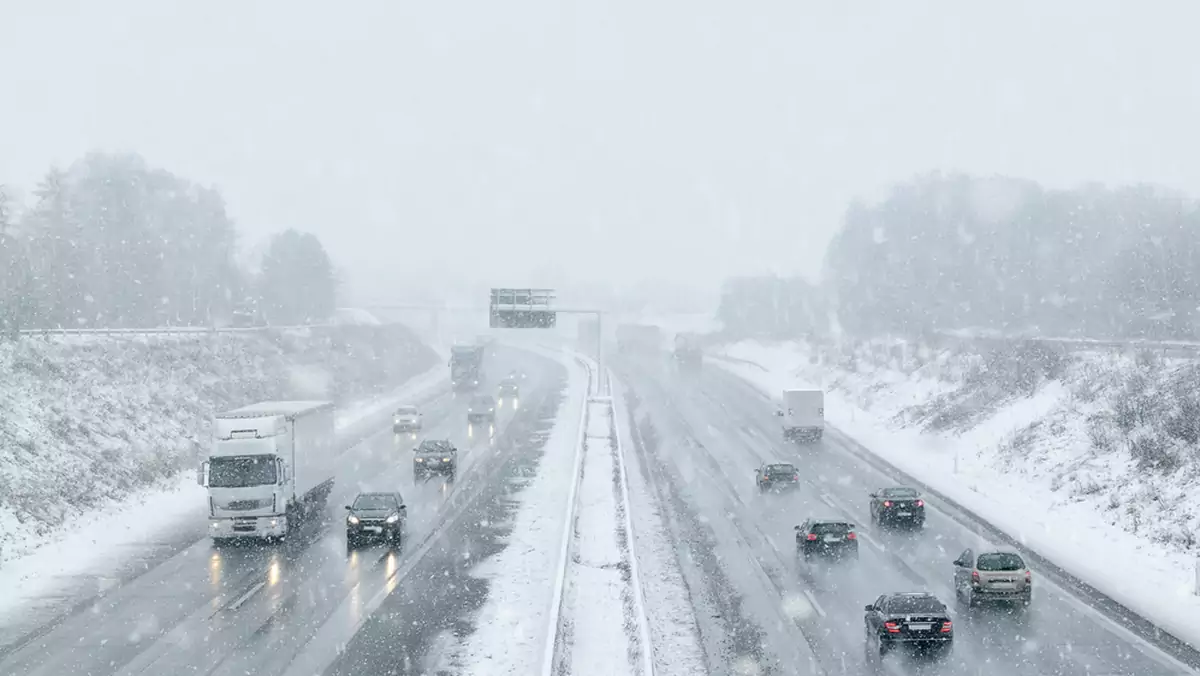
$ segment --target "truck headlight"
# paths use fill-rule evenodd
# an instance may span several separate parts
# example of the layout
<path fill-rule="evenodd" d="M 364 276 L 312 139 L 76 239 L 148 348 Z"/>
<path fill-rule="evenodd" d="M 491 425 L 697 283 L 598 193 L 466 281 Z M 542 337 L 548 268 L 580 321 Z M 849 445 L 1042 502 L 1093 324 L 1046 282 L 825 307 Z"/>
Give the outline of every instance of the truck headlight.
<path fill-rule="evenodd" d="M 350 514 L 347 518 L 347 522 L 350 524 L 355 525 L 359 523 L 359 519 L 355 516 Z"/>
<path fill-rule="evenodd" d="M 446 462 L 450 461 L 450 459 L 449 457 L 445 457 L 441 459 Z"/>
<path fill-rule="evenodd" d="M 210 521 L 210 528 L 215 530 L 219 528 L 220 524 L 216 521 L 212 521 L 211 523 Z"/>
<path fill-rule="evenodd" d="M 415 458 L 415 462 L 422 462 L 425 460 L 422 458 Z"/>
<path fill-rule="evenodd" d="M 397 522 L 399 519 L 399 514 L 393 514 L 386 518 L 386 523 L 392 524 Z"/>

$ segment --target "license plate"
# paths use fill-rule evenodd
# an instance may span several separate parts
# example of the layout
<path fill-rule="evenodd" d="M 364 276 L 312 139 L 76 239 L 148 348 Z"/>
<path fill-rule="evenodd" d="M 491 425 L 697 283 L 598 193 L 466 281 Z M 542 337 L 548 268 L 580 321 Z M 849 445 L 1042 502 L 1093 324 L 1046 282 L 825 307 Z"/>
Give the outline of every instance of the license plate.
<path fill-rule="evenodd" d="M 912 631 L 930 631 L 932 628 L 932 624 L 928 623 L 914 623 L 907 626 Z"/>
<path fill-rule="evenodd" d="M 377 533 L 377 534 L 382 532 L 382 527 L 376 526 L 368 526 L 363 529 L 369 532 Z"/>
<path fill-rule="evenodd" d="M 913 514 L 910 512 L 897 512 L 898 517 L 899 516 L 910 516 Z"/>
<path fill-rule="evenodd" d="M 842 537 L 838 535 L 824 535 L 824 542 L 837 542 L 842 540 Z"/>
<path fill-rule="evenodd" d="M 991 586 L 994 588 L 1004 590 L 1010 590 L 1014 588 L 1014 583 L 1010 582 L 994 582 Z"/>

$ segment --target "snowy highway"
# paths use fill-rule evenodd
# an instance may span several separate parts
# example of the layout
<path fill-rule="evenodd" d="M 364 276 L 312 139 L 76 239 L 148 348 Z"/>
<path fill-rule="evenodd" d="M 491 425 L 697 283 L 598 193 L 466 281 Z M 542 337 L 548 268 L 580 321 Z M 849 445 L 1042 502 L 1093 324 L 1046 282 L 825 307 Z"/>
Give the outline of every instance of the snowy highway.
<path fill-rule="evenodd" d="M 487 594 L 479 581 L 466 576 L 471 566 L 495 551 L 511 502 L 504 497 L 512 489 L 511 477 L 527 474 L 559 402 L 563 375 L 561 365 L 520 351 L 495 347 L 483 391 L 494 390 L 499 379 L 513 369 L 526 373 L 518 411 L 506 400 L 493 429 L 471 429 L 466 422 L 466 398 L 445 393 L 425 407 L 425 438 L 451 438 L 460 450 L 460 471 L 454 483 L 438 478 L 414 483 L 410 453 L 414 440 L 383 431 L 346 452 L 325 519 L 307 525 L 297 536 L 278 546 L 226 545 L 216 548 L 204 538 L 94 599 L 79 599 L 74 610 L 22 638 L 0 646 L 0 673 L 10 676 L 97 674 L 295 674 L 422 673 L 424 660 L 435 658 L 447 635 L 460 627 Z M 358 490 L 401 490 L 409 509 L 408 538 L 399 552 L 381 545 L 348 549 L 342 527 L 343 507 Z"/>
<path fill-rule="evenodd" d="M 883 659 L 883 673 L 912 674 L 1145 675 L 1195 673 L 1186 665 L 1074 595 L 1036 576 L 1034 603 L 1027 613 L 985 607 L 967 613 L 956 607 L 951 584 L 955 556 L 986 541 L 964 524 L 968 521 L 932 497 L 924 533 L 882 532 L 872 527 L 866 510 L 871 490 L 900 483 L 859 459 L 835 429 L 820 443 L 802 447 L 783 443 L 771 403 L 747 383 L 712 365 L 695 374 L 676 372 L 664 359 L 624 358 L 617 366 L 639 463 L 667 509 L 684 577 L 688 579 L 706 660 L 712 672 L 792 674 L 871 674 L 864 648 L 863 607 L 881 594 L 896 591 L 931 591 L 949 605 L 956 624 L 955 652 L 939 662 L 895 653 Z M 800 563 L 795 556 L 793 526 L 811 516 L 847 519 L 858 525 L 861 560 L 844 566 Z M 790 494 L 758 494 L 753 471 L 764 461 L 792 462 L 802 469 L 801 489 Z"/>

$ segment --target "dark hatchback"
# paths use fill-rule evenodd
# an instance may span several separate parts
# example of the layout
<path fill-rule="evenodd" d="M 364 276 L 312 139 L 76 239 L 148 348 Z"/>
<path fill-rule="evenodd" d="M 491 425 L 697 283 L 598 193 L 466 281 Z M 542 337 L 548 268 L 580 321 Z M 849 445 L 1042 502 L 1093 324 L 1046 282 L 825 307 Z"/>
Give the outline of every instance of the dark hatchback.
<path fill-rule="evenodd" d="M 401 542 L 406 525 L 407 513 L 402 497 L 399 492 L 368 492 L 359 494 L 351 505 L 347 505 L 346 533 L 348 545 L 352 547 L 359 542 L 372 538 L 379 538 L 394 544 Z"/>
<path fill-rule="evenodd" d="M 865 640 L 868 657 L 880 658 L 898 646 L 921 650 L 945 652 L 951 649 L 954 637 L 953 626 L 946 606 L 933 595 L 923 592 L 886 594 L 877 598 L 875 602 L 865 607 Z"/>
<path fill-rule="evenodd" d="M 870 512 L 873 522 L 883 526 L 907 526 L 917 528 L 923 527 L 925 520 L 925 502 L 918 491 L 912 488 L 904 487 L 881 488 L 870 495 Z"/>
<path fill-rule="evenodd" d="M 810 519 L 799 525 L 795 526 L 797 551 L 807 560 L 817 556 L 836 558 L 858 559 L 858 540 L 852 523 L 840 521 L 824 521 Z"/>
<path fill-rule="evenodd" d="M 794 465 L 787 463 L 775 463 L 773 464 L 765 464 L 756 469 L 756 484 L 761 492 L 766 492 L 775 489 L 793 489 L 798 487 L 800 479 L 799 471 Z"/>

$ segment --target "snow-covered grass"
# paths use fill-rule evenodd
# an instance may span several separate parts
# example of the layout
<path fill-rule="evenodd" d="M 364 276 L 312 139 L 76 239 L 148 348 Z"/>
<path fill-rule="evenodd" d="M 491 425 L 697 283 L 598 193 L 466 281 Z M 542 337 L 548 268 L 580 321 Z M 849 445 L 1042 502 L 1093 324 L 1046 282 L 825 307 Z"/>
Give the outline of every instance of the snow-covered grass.
<path fill-rule="evenodd" d="M 319 331 L 185 336 L 24 338 L 0 343 L 0 556 L 8 560 L 28 553 L 68 527 L 77 527 L 132 497 L 156 501 L 161 493 L 180 493 L 180 473 L 195 467 L 208 436 L 208 428 L 213 412 L 257 400 L 281 398 L 326 398 L 341 403 L 382 395 L 404 380 L 430 367 L 436 357 L 403 327 L 342 327 Z"/>
<path fill-rule="evenodd" d="M 825 389 L 827 421 L 882 458 L 984 518 L 1057 565 L 1193 645 L 1200 645 L 1200 596 L 1196 596 L 1196 530 L 1200 523 L 1200 470 L 1196 442 L 1200 434 L 1200 394 L 1193 392 L 1200 365 L 1143 356 L 1050 353 L 1040 348 L 1021 347 L 987 355 L 892 347 L 882 350 L 863 347 L 837 354 L 799 344 L 766 345 L 745 341 L 728 347 L 714 362 L 753 383 L 776 400 L 783 389 L 805 384 Z"/>
<path fill-rule="evenodd" d="M 569 540 L 570 508 L 574 501 L 588 391 L 587 371 L 572 359 L 558 352 L 546 351 L 547 356 L 561 360 L 568 373 L 568 384 L 557 417 L 534 478 L 519 495 L 520 504 L 506 547 L 494 557 L 480 564 L 473 573 L 489 581 L 489 597 L 474 619 L 475 631 L 463 639 L 455 649 L 454 663 L 467 665 L 465 673 L 510 676 L 538 673 L 538 665 L 542 664 L 548 641 L 547 627 L 557 613 L 561 553 Z"/>

